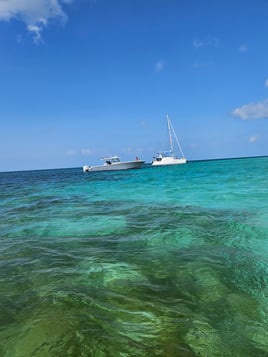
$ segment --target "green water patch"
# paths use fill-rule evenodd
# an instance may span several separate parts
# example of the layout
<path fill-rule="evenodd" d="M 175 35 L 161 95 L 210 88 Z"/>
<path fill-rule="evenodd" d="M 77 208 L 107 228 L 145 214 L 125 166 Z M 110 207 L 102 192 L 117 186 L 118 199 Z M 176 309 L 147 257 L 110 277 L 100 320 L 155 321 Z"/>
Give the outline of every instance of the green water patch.
<path fill-rule="evenodd" d="M 3 356 L 143 356 L 240 356 L 265 355 L 268 349 L 268 300 L 268 262 L 266 258 L 267 227 L 256 224 L 256 212 L 225 209 L 206 209 L 194 206 L 184 206 L 165 204 L 142 204 L 136 201 L 118 201 L 112 202 L 95 202 L 72 213 L 70 208 L 45 219 L 39 226 L 47 210 L 46 205 L 40 209 L 40 215 L 17 228 L 18 235 L 7 237 L 0 249 L 2 255 L 0 279 L 1 284 L 0 315 L 3 326 L 0 330 L 1 352 Z"/>
<path fill-rule="evenodd" d="M 153 250 L 149 247 L 135 250 L 135 255 L 127 255 L 125 250 L 120 250 L 120 245 L 114 241 L 98 242 L 97 238 L 83 243 L 83 248 L 74 250 L 80 255 L 79 260 L 69 254 L 73 241 L 60 240 L 53 245 L 52 237 L 39 249 L 36 241 L 31 241 L 22 254 L 26 256 L 27 249 L 33 248 L 32 257 L 39 256 L 40 262 L 34 259 L 32 263 L 16 266 L 14 259 L 6 262 L 6 276 L 12 275 L 13 279 L 25 279 L 24 289 L 20 286 L 12 293 L 9 289 L 9 299 L 0 301 L 9 312 L 6 318 L 6 325 L 1 334 L 3 356 L 86 355 L 176 356 L 205 356 L 210 355 L 243 356 L 260 355 L 265 352 L 268 343 L 266 331 L 267 317 L 267 302 L 256 291 L 265 291 L 266 285 L 252 287 L 255 293 L 250 290 L 245 290 L 235 275 L 231 275 L 237 261 L 236 256 L 223 251 L 214 250 L 212 254 L 206 247 L 187 248 L 167 251 Z M 261 271 L 255 266 L 248 266 L 247 275 L 257 276 Z M 262 275 L 265 275 L 265 262 L 263 262 Z"/>
<path fill-rule="evenodd" d="M 212 266 L 206 256 L 207 252 L 199 250 L 183 259 L 183 254 L 153 254 L 149 251 L 139 252 L 146 254 L 146 259 L 136 261 L 136 265 L 118 264 L 104 264 L 96 262 L 85 264 L 81 273 L 83 277 L 83 284 L 96 287 L 96 282 L 100 283 L 99 287 L 106 290 L 105 296 L 110 296 L 109 307 L 115 313 L 114 309 L 128 311 L 136 305 L 140 306 L 141 301 L 146 302 L 143 309 L 150 312 L 146 317 L 150 317 L 148 324 L 151 329 L 151 338 L 158 331 L 156 340 L 160 342 L 153 348 L 159 348 L 160 355 L 164 355 L 167 341 L 173 341 L 174 350 L 187 346 L 186 351 L 191 351 L 198 355 L 206 356 L 208 352 L 220 355 L 225 351 L 227 355 L 240 355 L 250 356 L 249 352 L 254 353 L 262 352 L 268 341 L 264 339 L 262 346 L 256 343 L 256 323 L 259 327 L 257 333 L 265 339 L 266 333 L 262 330 L 266 325 L 266 301 L 260 298 L 258 294 L 243 290 L 239 281 L 233 281 L 234 285 L 230 286 L 227 281 L 229 271 L 225 272 L 225 267 L 232 263 L 223 259 Z M 234 330 L 238 333 L 246 321 L 250 322 L 247 331 L 240 332 L 239 337 L 234 338 Z M 143 340 L 148 345 L 147 336 L 143 331 L 141 337 L 138 333 L 136 343 L 143 335 Z M 134 322 L 125 321 L 127 314 L 123 314 L 126 326 Z M 250 267 L 247 272 L 250 276 L 252 272 Z M 255 325 L 251 330 L 250 323 Z M 237 344 L 229 343 L 229 339 Z M 256 286 L 253 291 L 259 291 Z M 241 310 L 238 306 L 243 303 Z M 116 305 L 119 298 L 120 305 Z M 155 324 L 159 327 L 159 332 L 156 328 Z M 259 271 L 253 271 L 257 275 Z"/>

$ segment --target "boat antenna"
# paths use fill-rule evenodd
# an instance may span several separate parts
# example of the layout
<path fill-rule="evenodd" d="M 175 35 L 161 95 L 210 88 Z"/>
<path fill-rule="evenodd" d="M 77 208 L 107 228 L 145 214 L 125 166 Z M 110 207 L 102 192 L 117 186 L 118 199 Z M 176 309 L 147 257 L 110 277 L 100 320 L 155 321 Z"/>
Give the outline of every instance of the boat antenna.
<path fill-rule="evenodd" d="M 178 139 L 175 131 L 173 127 L 172 123 L 168 117 L 169 124 L 169 128 L 170 127 L 173 133 L 173 134 L 178 146 L 183 158 L 185 157 L 180 143 Z M 173 145 L 172 148 L 173 150 Z"/>

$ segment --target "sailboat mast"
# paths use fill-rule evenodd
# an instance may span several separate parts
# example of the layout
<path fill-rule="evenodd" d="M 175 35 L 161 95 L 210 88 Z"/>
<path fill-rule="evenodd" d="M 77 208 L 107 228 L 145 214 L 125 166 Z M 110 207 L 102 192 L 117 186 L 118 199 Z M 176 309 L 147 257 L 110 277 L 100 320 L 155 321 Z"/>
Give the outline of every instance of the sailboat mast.
<path fill-rule="evenodd" d="M 167 114 L 167 116 L 168 131 L 169 135 L 170 149 L 172 153 L 173 158 L 174 156 L 174 151 L 172 138 L 171 129 L 171 125 L 170 120 L 168 116 Z"/>

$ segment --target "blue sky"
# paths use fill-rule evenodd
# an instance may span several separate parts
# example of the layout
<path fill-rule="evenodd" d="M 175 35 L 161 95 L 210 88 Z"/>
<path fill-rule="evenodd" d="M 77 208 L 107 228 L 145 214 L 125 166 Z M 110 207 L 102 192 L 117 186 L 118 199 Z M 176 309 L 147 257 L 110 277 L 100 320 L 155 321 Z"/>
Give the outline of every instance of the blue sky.
<path fill-rule="evenodd" d="M 169 114 L 188 160 L 249 156 L 268 155 L 268 2 L 264 0 L 203 0 L 0 0 L 0 171 L 71 167 L 78 167 L 87 164 L 98 164 L 101 156 L 118 154 L 124 160 L 130 160 L 138 156 L 150 163 L 156 151 L 164 149 L 167 142 L 165 116 Z"/>

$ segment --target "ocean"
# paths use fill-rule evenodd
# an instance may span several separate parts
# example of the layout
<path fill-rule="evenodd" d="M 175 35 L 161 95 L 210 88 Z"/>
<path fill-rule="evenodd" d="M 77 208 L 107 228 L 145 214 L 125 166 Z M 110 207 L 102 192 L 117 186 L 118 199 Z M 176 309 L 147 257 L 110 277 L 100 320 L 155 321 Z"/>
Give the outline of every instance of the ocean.
<path fill-rule="evenodd" d="M 81 168 L 0 173 L 0 357 L 83 356 L 106 357 L 200 356 L 205 357 L 224 356 L 268 356 L 268 157 L 193 162 L 172 167 L 146 167 L 136 170 L 109 172 L 83 173 Z"/>

